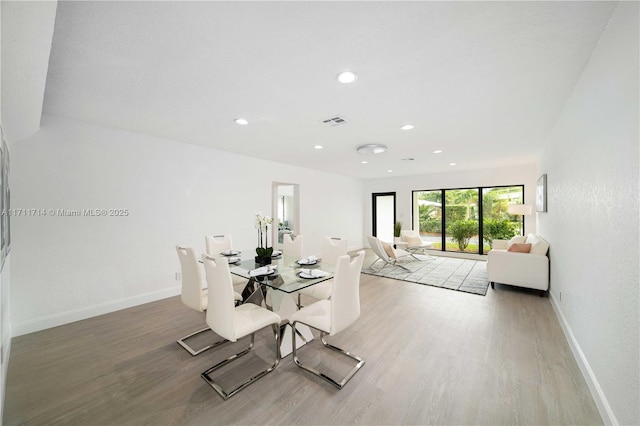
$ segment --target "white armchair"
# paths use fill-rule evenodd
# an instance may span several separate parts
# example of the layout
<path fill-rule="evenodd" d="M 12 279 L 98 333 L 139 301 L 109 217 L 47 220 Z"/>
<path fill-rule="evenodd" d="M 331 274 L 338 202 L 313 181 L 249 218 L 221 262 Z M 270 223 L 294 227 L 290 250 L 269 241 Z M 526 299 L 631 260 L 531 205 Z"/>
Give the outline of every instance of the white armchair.
<path fill-rule="evenodd" d="M 410 253 L 401 249 L 394 249 L 390 244 L 383 242 L 379 239 L 373 236 L 367 236 L 368 242 L 372 250 L 377 256 L 373 263 L 368 268 L 372 268 L 375 263 L 382 260 L 384 264 L 380 269 L 384 268 L 385 266 L 389 264 L 400 267 L 408 272 L 412 272 L 409 269 L 397 262 L 402 257 L 410 256 Z"/>
<path fill-rule="evenodd" d="M 525 237 L 515 237 L 511 239 L 505 248 L 499 249 L 495 248 L 488 252 L 487 265 L 487 275 L 493 289 L 495 282 L 509 285 L 530 288 L 539 290 L 542 297 L 549 288 L 549 259 L 547 255 L 549 244 L 539 236 L 534 234 L 530 234 Z M 530 244 L 529 252 L 508 251 L 513 244 Z"/>
<path fill-rule="evenodd" d="M 424 249 L 429 249 L 433 248 L 433 244 L 430 242 L 423 241 L 418 232 L 413 230 L 401 230 L 401 239 L 407 247 L 402 247 L 413 256 L 416 260 L 421 260 L 414 255 L 418 253 L 427 254 Z"/>

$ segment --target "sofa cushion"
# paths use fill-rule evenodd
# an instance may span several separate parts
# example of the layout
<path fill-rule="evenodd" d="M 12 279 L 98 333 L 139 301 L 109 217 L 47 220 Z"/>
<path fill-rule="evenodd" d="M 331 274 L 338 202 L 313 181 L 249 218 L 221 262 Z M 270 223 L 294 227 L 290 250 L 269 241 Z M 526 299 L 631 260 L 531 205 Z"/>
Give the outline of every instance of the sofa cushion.
<path fill-rule="evenodd" d="M 418 236 L 412 236 L 406 235 L 402 237 L 403 239 L 407 244 L 407 245 L 411 247 L 416 246 L 421 246 L 422 244 L 422 239 Z"/>
<path fill-rule="evenodd" d="M 381 241 L 382 246 L 385 251 L 389 257 L 394 259 L 396 258 L 396 254 L 392 246 L 389 244 L 385 242 Z"/>
<path fill-rule="evenodd" d="M 508 247 L 515 243 L 525 243 L 527 238 L 527 236 L 515 236 L 511 238 L 508 243 Z"/>
<path fill-rule="evenodd" d="M 511 252 L 528 253 L 530 252 L 532 246 L 528 243 L 514 243 L 509 246 L 507 251 Z"/>
<path fill-rule="evenodd" d="M 526 243 L 531 243 L 531 249 L 528 253 L 539 255 L 546 255 L 549 248 L 549 244 L 541 238 L 533 234 L 528 234 L 526 238 Z"/>

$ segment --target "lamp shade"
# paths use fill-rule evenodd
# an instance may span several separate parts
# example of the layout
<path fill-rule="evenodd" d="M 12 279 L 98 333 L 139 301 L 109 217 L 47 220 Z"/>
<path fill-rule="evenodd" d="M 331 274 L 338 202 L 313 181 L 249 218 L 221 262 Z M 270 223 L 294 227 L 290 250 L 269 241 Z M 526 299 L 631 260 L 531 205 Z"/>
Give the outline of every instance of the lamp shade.
<path fill-rule="evenodd" d="M 508 213 L 512 215 L 528 215 L 532 214 L 532 206 L 530 205 L 518 204 L 513 204 L 508 206 Z"/>

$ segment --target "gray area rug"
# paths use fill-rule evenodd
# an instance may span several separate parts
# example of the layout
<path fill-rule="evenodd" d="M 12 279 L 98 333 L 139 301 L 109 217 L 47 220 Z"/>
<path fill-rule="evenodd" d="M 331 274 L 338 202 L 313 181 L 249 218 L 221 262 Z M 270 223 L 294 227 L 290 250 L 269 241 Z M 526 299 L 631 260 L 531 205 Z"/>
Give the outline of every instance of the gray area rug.
<path fill-rule="evenodd" d="M 434 256 L 417 255 L 421 260 L 416 260 L 411 256 L 397 261 L 412 272 L 407 271 L 398 266 L 386 265 L 380 260 L 371 266 L 363 267 L 362 272 L 368 274 L 416 283 L 481 295 L 485 296 L 489 285 L 486 270 L 486 262 L 482 261 Z"/>

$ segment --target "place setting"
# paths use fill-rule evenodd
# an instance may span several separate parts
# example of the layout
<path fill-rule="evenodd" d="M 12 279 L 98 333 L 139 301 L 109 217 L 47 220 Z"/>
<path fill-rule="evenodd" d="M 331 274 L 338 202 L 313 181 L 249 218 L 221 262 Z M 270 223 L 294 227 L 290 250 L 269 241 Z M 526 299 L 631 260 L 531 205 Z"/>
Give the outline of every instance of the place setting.
<path fill-rule="evenodd" d="M 236 264 L 240 262 L 241 258 L 237 256 L 242 252 L 235 250 L 226 250 L 219 253 L 226 258 L 229 264 Z"/>
<path fill-rule="evenodd" d="M 305 269 L 300 269 L 300 270 L 297 274 L 300 278 L 307 279 L 316 279 L 325 277 L 329 275 L 329 273 L 328 272 L 317 269 L 313 269 L 303 268 Z"/>
<path fill-rule="evenodd" d="M 255 269 L 248 272 L 251 277 L 260 277 L 271 276 L 275 274 L 277 274 L 277 265 L 273 265 L 269 264 Z"/>
<path fill-rule="evenodd" d="M 318 260 L 316 256 L 315 255 L 311 255 L 306 258 L 301 259 L 295 262 L 299 265 L 316 265 L 318 262 Z"/>

